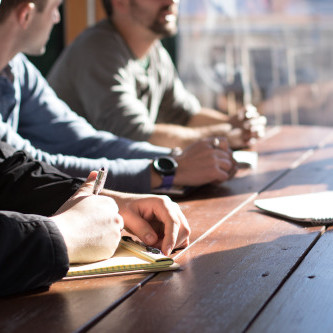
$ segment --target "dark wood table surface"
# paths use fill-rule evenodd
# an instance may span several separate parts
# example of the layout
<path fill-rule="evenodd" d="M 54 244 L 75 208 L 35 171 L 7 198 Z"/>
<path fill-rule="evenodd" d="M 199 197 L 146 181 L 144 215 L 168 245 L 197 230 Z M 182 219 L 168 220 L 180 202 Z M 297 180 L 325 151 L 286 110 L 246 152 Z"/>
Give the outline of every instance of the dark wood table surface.
<path fill-rule="evenodd" d="M 254 199 L 329 190 L 333 190 L 333 129 L 324 127 L 286 127 L 269 129 L 267 136 L 252 147 L 260 154 L 257 169 L 241 169 L 237 174 L 236 178 L 219 186 L 205 186 L 179 202 L 192 228 L 191 245 L 173 256 L 181 266 L 181 271 L 117 276 L 59 282 L 52 285 L 49 291 L 0 299 L 0 332 L 230 332 L 332 332 L 333 326 L 333 229 L 295 223 L 259 212 L 253 204 Z"/>

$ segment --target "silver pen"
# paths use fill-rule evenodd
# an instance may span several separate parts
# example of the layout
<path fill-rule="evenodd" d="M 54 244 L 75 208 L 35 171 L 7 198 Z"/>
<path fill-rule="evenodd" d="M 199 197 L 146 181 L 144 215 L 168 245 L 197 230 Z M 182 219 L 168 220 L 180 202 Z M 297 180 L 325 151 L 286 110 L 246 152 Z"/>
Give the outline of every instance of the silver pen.
<path fill-rule="evenodd" d="M 93 194 L 98 195 L 103 188 L 105 183 L 107 174 L 107 173 L 103 166 L 99 171 L 94 184 L 93 190 Z"/>

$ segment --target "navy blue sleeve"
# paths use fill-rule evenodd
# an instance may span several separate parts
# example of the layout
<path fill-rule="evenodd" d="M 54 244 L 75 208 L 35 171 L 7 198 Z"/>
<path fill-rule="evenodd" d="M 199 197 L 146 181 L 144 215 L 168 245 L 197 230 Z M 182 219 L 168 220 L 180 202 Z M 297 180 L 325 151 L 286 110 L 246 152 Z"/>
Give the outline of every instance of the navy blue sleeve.
<path fill-rule="evenodd" d="M 18 149 L 27 151 L 33 158 L 46 162 L 75 177 L 87 177 L 90 171 L 105 167 L 110 172 L 106 186 L 115 190 L 134 192 L 150 192 L 150 167 L 151 159 L 171 153 L 169 148 L 154 146 L 146 142 L 136 142 L 123 138 L 118 137 L 108 132 L 98 131 L 91 126 L 87 121 L 76 114 L 63 102 L 59 99 L 39 72 L 24 56 L 19 54 L 11 62 L 12 69 L 15 79 L 12 86 L 5 79 L 0 86 L 0 96 L 4 101 L 0 106 L 0 138 Z M 1 96 L 1 88 L 6 95 Z M 112 183 L 108 180 L 112 178 Z"/>

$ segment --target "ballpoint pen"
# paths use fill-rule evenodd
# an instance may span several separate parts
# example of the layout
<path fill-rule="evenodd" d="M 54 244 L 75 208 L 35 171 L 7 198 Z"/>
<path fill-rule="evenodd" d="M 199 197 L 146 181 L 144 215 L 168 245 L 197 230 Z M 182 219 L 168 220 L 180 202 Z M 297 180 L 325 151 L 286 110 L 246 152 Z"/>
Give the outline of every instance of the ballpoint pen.
<path fill-rule="evenodd" d="M 107 173 L 104 168 L 103 166 L 99 171 L 94 184 L 93 190 L 93 194 L 98 195 L 103 188 L 106 180 Z"/>

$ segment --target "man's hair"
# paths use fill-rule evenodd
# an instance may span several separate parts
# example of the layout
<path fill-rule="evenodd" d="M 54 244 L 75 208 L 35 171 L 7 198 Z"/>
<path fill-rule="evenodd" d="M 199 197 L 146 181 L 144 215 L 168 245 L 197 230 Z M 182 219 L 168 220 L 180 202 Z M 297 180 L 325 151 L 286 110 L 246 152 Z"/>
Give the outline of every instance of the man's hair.
<path fill-rule="evenodd" d="M 102 3 L 105 11 L 108 17 L 112 17 L 111 16 L 113 12 L 112 3 L 111 5 L 111 0 L 102 0 Z"/>
<path fill-rule="evenodd" d="M 27 3 L 31 2 L 34 3 L 38 11 L 43 11 L 48 1 L 46 0 L 3 0 L 1 1 L 0 2 L 0 23 L 4 21 L 9 15 L 11 11 L 21 4 L 23 3 Z"/>

